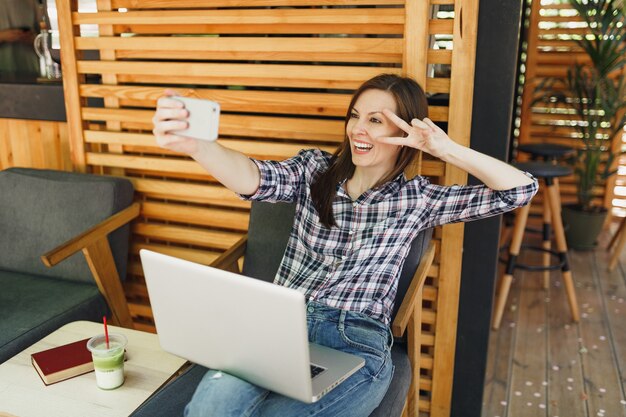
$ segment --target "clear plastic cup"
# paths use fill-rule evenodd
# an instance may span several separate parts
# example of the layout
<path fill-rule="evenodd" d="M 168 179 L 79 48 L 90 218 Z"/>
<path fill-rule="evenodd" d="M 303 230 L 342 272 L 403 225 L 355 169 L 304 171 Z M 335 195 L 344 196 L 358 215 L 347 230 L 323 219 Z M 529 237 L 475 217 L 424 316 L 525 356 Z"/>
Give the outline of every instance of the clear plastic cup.
<path fill-rule="evenodd" d="M 117 388 L 123 384 L 124 380 L 124 354 L 127 343 L 127 338 L 121 334 L 109 334 L 109 346 L 107 349 L 106 339 L 104 333 L 91 338 L 87 343 L 87 348 L 91 351 L 96 377 L 97 386 L 102 389 L 108 390 Z"/>

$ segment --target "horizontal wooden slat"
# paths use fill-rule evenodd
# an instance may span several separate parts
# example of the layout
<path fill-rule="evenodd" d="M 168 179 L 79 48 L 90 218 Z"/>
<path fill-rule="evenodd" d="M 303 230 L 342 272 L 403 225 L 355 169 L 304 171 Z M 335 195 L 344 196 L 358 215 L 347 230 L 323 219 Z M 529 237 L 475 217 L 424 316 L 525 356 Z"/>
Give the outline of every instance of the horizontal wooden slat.
<path fill-rule="evenodd" d="M 553 3 L 549 4 L 541 4 L 541 10 L 563 10 L 561 9 L 573 10 L 573 7 L 568 3 Z"/>
<path fill-rule="evenodd" d="M 370 29 L 371 33 L 376 33 L 376 24 L 393 24 L 400 25 L 404 24 L 404 8 L 352 8 L 328 9 L 317 8 L 313 9 L 255 9 L 251 10 L 241 9 L 209 9 L 183 10 L 177 9 L 153 11 L 130 11 L 123 13 L 116 12 L 80 13 L 76 12 L 72 13 L 73 24 L 120 25 L 124 24 L 161 25 L 194 25 L 198 24 L 211 25 L 265 25 L 269 26 L 282 24 L 299 25 L 323 24 L 328 25 L 371 25 Z"/>
<path fill-rule="evenodd" d="M 147 323 L 143 321 L 134 321 L 134 330 L 136 330 L 151 333 L 156 334 L 156 328 L 154 324 L 152 323 Z M 132 311 L 131 314 L 132 316 Z"/>
<path fill-rule="evenodd" d="M 77 49 L 98 49 L 115 50 L 117 58 L 145 58 L 191 60 L 252 60 L 275 61 L 308 61 L 401 63 L 403 43 L 402 39 L 368 38 L 298 38 L 258 37 L 206 37 L 136 36 L 134 37 L 103 37 L 95 38 L 79 37 L 74 39 Z"/>
<path fill-rule="evenodd" d="M 172 242 L 188 244 L 203 247 L 226 250 L 240 239 L 244 235 L 240 233 L 227 232 L 189 227 L 175 226 L 162 224 L 146 223 L 134 223 L 132 226 L 133 233 L 155 239 Z"/>
<path fill-rule="evenodd" d="M 294 7 L 301 6 L 305 6 L 370 5 L 403 5 L 405 0 L 255 0 L 253 5 L 257 7 L 284 6 L 289 6 Z M 137 9 L 151 9 L 172 8 L 181 9 L 206 7 L 207 3 L 206 0 L 111 0 L 111 7 L 114 9 L 120 8 Z M 251 3 L 249 0 L 211 0 L 211 7 L 250 7 Z"/>
<path fill-rule="evenodd" d="M 538 39 L 537 46 L 538 48 L 545 47 L 554 47 L 565 48 L 574 50 L 579 51 L 583 51 L 577 45 L 575 41 L 571 40 L 559 39 L 553 39 L 544 38 Z"/>
<path fill-rule="evenodd" d="M 169 203 L 143 202 L 141 213 L 143 217 L 169 221 L 213 227 L 217 227 L 239 231 L 246 231 L 248 227 L 249 214 L 245 212 L 211 208 L 207 208 Z"/>
<path fill-rule="evenodd" d="M 192 66 L 187 63 L 163 62 L 77 61 L 77 68 L 79 73 L 88 74 L 117 74 L 119 82 L 154 82 L 159 81 L 174 84 L 203 84 L 226 85 L 269 86 L 312 88 L 329 88 L 356 89 L 362 82 L 383 72 L 401 74 L 401 68 L 385 67 L 336 66 L 291 65 L 279 64 L 274 65 L 262 64 L 198 63 Z"/>
<path fill-rule="evenodd" d="M 422 170 L 421 175 L 426 176 L 440 176 L 444 175 L 445 171 L 445 165 L 442 161 L 438 160 L 424 160 L 422 164 Z"/>
<path fill-rule="evenodd" d="M 182 88 L 175 91 L 181 95 L 209 99 L 219 102 L 222 111 L 233 111 L 267 113 L 312 115 L 335 116 L 344 117 L 351 98 L 349 94 L 312 93 L 300 92 L 285 92 L 242 90 L 208 89 L 190 89 Z M 121 106 L 127 103 L 145 107 L 156 107 L 156 101 L 163 95 L 164 89 L 160 87 L 136 86 L 92 85 L 80 85 L 80 93 L 82 97 L 119 98 Z"/>
<path fill-rule="evenodd" d="M 209 10 L 131 11 L 124 13 L 110 12 L 88 13 L 73 13 L 73 24 L 85 24 L 116 25 L 115 33 L 156 34 L 160 33 L 169 34 L 183 33 L 190 34 L 227 34 L 231 33 L 244 34 L 256 33 L 313 34 L 403 34 L 404 10 L 400 8 L 380 9 L 360 8 L 358 9 L 334 9 L 262 10 Z M 453 34 L 453 19 L 433 19 L 428 22 L 429 34 Z M 141 26 L 150 26 L 142 30 Z"/>
<path fill-rule="evenodd" d="M 130 282 L 130 280 L 126 280 L 123 284 L 125 294 L 128 299 L 134 299 L 141 298 L 148 299 L 149 296 L 144 282 L 140 283 Z M 134 267 L 141 268 L 141 265 L 137 263 L 129 263 L 127 268 L 129 275 L 134 274 Z"/>
<path fill-rule="evenodd" d="M 450 65 L 452 61 L 452 50 L 446 50 L 442 49 L 438 50 L 432 50 L 432 49 L 427 52 L 427 58 L 428 64 L 441 64 Z"/>
<path fill-rule="evenodd" d="M 569 52 L 549 53 L 541 53 L 537 54 L 537 63 L 541 65 L 553 65 L 568 66 L 572 65 L 577 62 L 580 63 L 590 63 L 590 58 L 585 53 L 579 52 L 567 51 Z"/>
<path fill-rule="evenodd" d="M 577 15 L 565 16 L 549 14 L 539 14 L 539 22 L 557 22 L 562 23 L 577 22 L 583 22 L 583 19 Z"/>
<path fill-rule="evenodd" d="M 537 68 L 535 74 L 536 77 L 565 77 L 567 73 L 567 68 L 562 66 L 548 65 L 543 65 Z"/>
<path fill-rule="evenodd" d="M 438 292 L 436 288 L 431 286 L 425 285 L 423 295 L 423 299 L 427 301 L 435 301 L 437 300 Z"/>
<path fill-rule="evenodd" d="M 199 24 L 191 25 L 179 24 L 175 25 L 169 24 L 135 24 L 113 25 L 113 34 L 167 34 L 171 35 L 208 34 L 280 34 L 284 35 L 299 34 L 330 35 L 369 35 L 373 33 L 380 35 L 394 35 L 399 36 L 403 34 L 403 24 L 377 24 L 374 31 L 371 24 L 304 24 L 238 24 L 232 23 L 228 24 Z"/>
<path fill-rule="evenodd" d="M 293 139 L 316 140 L 331 142 L 342 142 L 344 138 L 344 121 L 294 118 L 222 114 L 220 118 L 219 135 L 236 136 L 267 137 L 277 139 Z M 154 111 L 125 109 L 89 108 L 82 108 L 83 120 L 127 122 L 147 130 L 151 130 Z"/>
<path fill-rule="evenodd" d="M 169 181 L 161 180 L 127 177 L 133 184 L 135 190 L 150 197 L 198 203 L 205 203 L 227 207 L 250 208 L 250 202 L 241 200 L 235 193 L 220 185 L 206 185 L 184 182 L 168 180 Z"/>
<path fill-rule="evenodd" d="M 433 19 L 435 20 L 430 20 L 429 25 L 429 35 L 441 34 L 445 34 L 452 35 L 453 33 L 453 25 L 454 21 L 451 19 Z"/>
<path fill-rule="evenodd" d="M 583 28 L 574 27 L 576 28 L 562 27 L 553 27 L 555 28 L 543 29 L 539 28 L 538 33 L 539 36 L 552 35 L 569 35 L 567 36 L 576 35 L 582 35 L 587 33 L 589 29 L 582 27 Z"/>
<path fill-rule="evenodd" d="M 165 245 L 153 243 L 145 243 L 136 241 L 131 243 L 130 253 L 138 256 L 141 249 L 145 249 L 182 259 L 205 265 L 209 265 L 221 255 L 222 251 L 213 251 L 209 249 L 202 249 L 202 250 L 171 245 Z M 140 270 L 135 272 L 141 272 L 137 275 L 143 275 Z"/>
<path fill-rule="evenodd" d="M 422 313 L 422 323 L 430 324 L 434 324 L 435 322 L 436 317 L 436 313 L 432 311 L 427 310 L 423 310 Z"/>
<path fill-rule="evenodd" d="M 431 391 L 432 391 L 432 379 L 423 375 L 421 375 L 419 379 L 419 384 L 420 390 Z"/>
<path fill-rule="evenodd" d="M 86 155 L 87 164 L 94 165 L 121 168 L 128 168 L 141 169 L 146 171 L 157 170 L 161 172 L 172 172 L 188 174 L 192 174 L 202 177 L 210 178 L 209 174 L 195 161 L 188 159 L 176 159 L 149 157 L 145 157 L 130 155 L 110 154 L 88 152 Z"/>
<path fill-rule="evenodd" d="M 434 335 L 422 332 L 421 338 L 420 342 L 422 346 L 434 346 Z"/>
<path fill-rule="evenodd" d="M 220 143 L 225 147 L 239 151 L 258 159 L 267 159 L 282 160 L 295 155 L 302 149 L 314 147 L 330 153 L 335 152 L 336 146 L 309 145 L 251 140 L 220 139 Z M 181 155 L 157 147 L 154 136 L 150 134 L 142 134 L 121 132 L 99 131 L 92 131 L 88 130 L 84 132 L 85 143 L 93 143 L 123 145 L 125 149 L 130 152 L 148 152 L 175 155 Z"/>
<path fill-rule="evenodd" d="M 153 314 L 151 309 L 150 306 L 144 304 L 140 304 L 132 302 L 128 303 L 128 305 L 130 312 L 131 316 L 153 317 Z"/>
<path fill-rule="evenodd" d="M 292 92 L 283 92 L 240 90 L 208 89 L 178 89 L 178 93 L 185 96 L 210 99 L 220 103 L 222 111 L 231 111 L 309 115 L 337 116 L 341 117 L 345 116 L 351 95 L 343 94 Z M 121 106 L 125 104 L 146 107 L 154 107 L 158 98 L 162 96 L 164 89 L 159 87 L 98 85 L 80 85 L 80 93 L 82 97 L 119 98 Z M 429 117 L 436 122 L 446 122 L 449 110 L 447 106 L 429 106 Z"/>
<path fill-rule="evenodd" d="M 448 122 L 449 108 L 446 106 L 429 106 L 428 113 L 428 117 L 432 120 L 436 122 Z"/>
<path fill-rule="evenodd" d="M 427 78 L 425 90 L 428 93 L 446 93 L 444 94 L 450 93 L 450 78 Z"/>

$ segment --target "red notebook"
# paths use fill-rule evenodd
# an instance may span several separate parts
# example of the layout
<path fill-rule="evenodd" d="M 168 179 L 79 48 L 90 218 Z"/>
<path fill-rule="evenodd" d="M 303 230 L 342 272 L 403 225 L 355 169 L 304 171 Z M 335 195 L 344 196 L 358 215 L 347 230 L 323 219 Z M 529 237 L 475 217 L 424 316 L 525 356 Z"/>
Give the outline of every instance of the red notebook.
<path fill-rule="evenodd" d="M 87 349 L 86 345 L 89 338 L 32 354 L 31 358 L 33 365 L 37 371 L 45 385 L 49 385 L 64 380 L 83 374 L 87 373 L 94 370 L 91 352 Z"/>

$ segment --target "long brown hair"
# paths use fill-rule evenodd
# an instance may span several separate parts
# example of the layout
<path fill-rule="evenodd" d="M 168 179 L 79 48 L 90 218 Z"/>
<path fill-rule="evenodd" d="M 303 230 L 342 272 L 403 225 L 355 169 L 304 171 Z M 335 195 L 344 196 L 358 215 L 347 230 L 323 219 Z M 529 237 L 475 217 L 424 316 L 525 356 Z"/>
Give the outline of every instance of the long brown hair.
<path fill-rule="evenodd" d="M 391 74 L 381 74 L 363 83 L 354 94 L 349 105 L 345 119 L 346 128 L 355 102 L 365 90 L 375 89 L 389 92 L 394 98 L 396 105 L 396 113 L 400 118 L 409 123 L 414 118 L 422 119 L 428 116 L 428 106 L 426 96 L 423 90 L 414 79 Z M 338 182 L 353 177 L 355 169 L 352 158 L 349 140 L 347 134 L 343 142 L 334 153 L 331 159 L 329 168 L 318 176 L 310 188 L 314 206 L 318 212 L 322 224 L 327 227 L 337 226 L 333 213 L 332 203 L 336 194 Z M 397 177 L 409 165 L 418 151 L 414 148 L 406 146 L 401 148 L 394 169 L 377 183 L 373 189 Z"/>

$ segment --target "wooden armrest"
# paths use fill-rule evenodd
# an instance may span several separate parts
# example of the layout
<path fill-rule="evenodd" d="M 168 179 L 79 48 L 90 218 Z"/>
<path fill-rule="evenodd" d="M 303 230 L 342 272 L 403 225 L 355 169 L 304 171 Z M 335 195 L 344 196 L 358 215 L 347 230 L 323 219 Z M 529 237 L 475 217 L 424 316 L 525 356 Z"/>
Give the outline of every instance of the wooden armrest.
<path fill-rule="evenodd" d="M 133 203 L 132 205 L 110 217 L 83 233 L 64 243 L 40 257 L 46 266 L 51 267 L 77 252 L 82 250 L 99 290 L 105 299 L 112 313 L 113 324 L 132 329 L 134 327 L 124 292 L 107 237 L 112 232 L 138 216 L 140 212 L 140 203 Z"/>
<path fill-rule="evenodd" d="M 248 236 L 246 233 L 243 237 L 227 250 L 223 253 L 210 264 L 210 266 L 221 269 L 230 271 L 239 272 L 237 262 L 244 254 L 247 244 Z"/>
<path fill-rule="evenodd" d="M 110 217 L 90 229 L 55 248 L 40 257 L 46 266 L 51 267 L 77 252 L 93 244 L 113 231 L 127 223 L 138 216 L 140 212 L 140 203 L 133 203 L 132 205 Z"/>
<path fill-rule="evenodd" d="M 416 300 L 422 298 L 417 296 L 423 291 L 423 287 L 429 270 L 434 260 L 435 250 L 434 242 L 431 241 L 420 262 L 400 307 L 392 324 L 392 332 L 395 337 L 401 337 L 404 333 L 412 315 L 415 307 Z"/>

